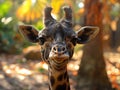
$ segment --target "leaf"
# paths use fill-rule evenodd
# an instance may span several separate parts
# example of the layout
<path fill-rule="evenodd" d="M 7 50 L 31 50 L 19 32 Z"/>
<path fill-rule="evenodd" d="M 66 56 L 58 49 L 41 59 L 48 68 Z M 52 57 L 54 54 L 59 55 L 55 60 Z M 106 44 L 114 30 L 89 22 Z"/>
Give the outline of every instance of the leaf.
<path fill-rule="evenodd" d="M 46 2 L 46 0 L 35 0 L 35 2 L 32 1 L 34 0 L 25 0 L 19 8 L 18 8 L 16 12 L 16 16 L 21 20 L 28 22 L 32 21 L 41 17 L 42 13 L 41 14 L 41 9 L 42 11 L 45 6 Z"/>
<path fill-rule="evenodd" d="M 54 9 L 53 12 L 57 14 L 60 10 L 60 7 L 64 4 L 64 0 L 52 0 L 51 5 Z"/>
<path fill-rule="evenodd" d="M 0 17 L 3 17 L 10 9 L 12 5 L 10 1 L 7 0 L 2 3 L 0 3 Z"/>

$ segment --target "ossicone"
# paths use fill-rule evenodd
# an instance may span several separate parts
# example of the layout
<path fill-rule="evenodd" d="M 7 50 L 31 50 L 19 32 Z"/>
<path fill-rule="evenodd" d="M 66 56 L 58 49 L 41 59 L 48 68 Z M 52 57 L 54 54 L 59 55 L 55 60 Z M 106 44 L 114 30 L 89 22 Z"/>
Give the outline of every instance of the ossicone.
<path fill-rule="evenodd" d="M 64 17 L 60 22 L 66 26 L 71 27 L 72 27 L 72 11 L 71 7 L 67 6 L 64 6 L 63 9 L 65 14 Z M 53 24 L 57 22 L 56 21 L 52 16 L 51 14 L 52 8 L 47 6 L 44 10 L 44 22 L 45 26 L 48 26 Z"/>
<path fill-rule="evenodd" d="M 64 6 L 63 9 L 65 13 L 65 14 L 64 18 L 60 21 L 69 27 L 72 27 L 72 10 L 70 6 Z"/>
<path fill-rule="evenodd" d="M 52 24 L 56 22 L 56 21 L 51 15 L 52 8 L 47 6 L 44 10 L 44 22 L 45 26 L 51 25 Z"/>

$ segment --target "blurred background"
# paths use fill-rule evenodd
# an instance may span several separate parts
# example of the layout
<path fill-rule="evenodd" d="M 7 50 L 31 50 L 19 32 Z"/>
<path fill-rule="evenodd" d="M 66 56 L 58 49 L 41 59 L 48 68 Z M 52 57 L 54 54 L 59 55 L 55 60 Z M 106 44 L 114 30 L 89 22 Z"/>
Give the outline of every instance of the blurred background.
<path fill-rule="evenodd" d="M 83 26 L 88 25 L 97 26 L 100 28 L 100 32 L 95 40 L 85 45 L 77 45 L 75 49 L 75 53 L 72 60 L 69 62 L 68 67 L 70 78 L 71 89 L 74 90 L 120 90 L 120 1 L 118 0 L 0 0 L 0 90 L 48 90 L 48 84 L 47 69 L 48 67 L 46 63 L 42 62 L 40 54 L 40 45 L 31 43 L 24 39 L 18 30 L 18 25 L 23 24 L 27 24 L 35 26 L 36 28 L 40 30 L 44 27 L 43 22 L 43 11 L 46 6 L 50 6 L 53 7 L 52 14 L 54 18 L 58 20 L 63 17 L 64 14 L 62 8 L 63 6 L 68 5 L 72 8 L 73 12 L 73 26 L 74 30 L 79 30 Z M 85 89 L 86 87 L 92 89 Z"/>

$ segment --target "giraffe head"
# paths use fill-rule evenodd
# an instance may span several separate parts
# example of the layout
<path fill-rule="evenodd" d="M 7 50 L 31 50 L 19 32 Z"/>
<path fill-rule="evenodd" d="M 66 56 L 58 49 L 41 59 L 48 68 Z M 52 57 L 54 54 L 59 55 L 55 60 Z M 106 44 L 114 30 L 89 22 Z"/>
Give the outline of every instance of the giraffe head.
<path fill-rule="evenodd" d="M 52 8 L 50 7 L 46 7 L 44 11 L 44 24 L 45 26 L 43 30 L 39 31 L 32 26 L 30 25 L 21 25 L 19 26 L 20 30 L 25 37 L 30 41 L 34 43 L 39 43 L 41 47 L 41 51 L 42 59 L 48 63 L 48 64 L 52 66 L 59 67 L 59 68 L 63 65 L 67 65 L 68 62 L 71 58 L 73 54 L 75 45 L 78 44 L 83 44 L 90 41 L 97 35 L 99 30 L 98 27 L 88 26 L 83 27 L 79 30 L 75 32 L 72 27 L 72 11 L 70 7 L 63 7 L 65 14 L 64 18 L 59 21 L 55 20 L 51 15 Z"/>

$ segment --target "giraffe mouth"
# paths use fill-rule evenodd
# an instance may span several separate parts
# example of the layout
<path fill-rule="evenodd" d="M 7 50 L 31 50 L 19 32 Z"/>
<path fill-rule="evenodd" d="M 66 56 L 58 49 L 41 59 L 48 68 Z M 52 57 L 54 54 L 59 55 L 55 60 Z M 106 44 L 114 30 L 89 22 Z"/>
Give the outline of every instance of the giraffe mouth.
<path fill-rule="evenodd" d="M 67 52 L 60 54 L 55 53 L 51 52 L 50 51 L 49 57 L 51 60 L 55 60 L 57 62 L 63 62 L 64 60 L 68 60 L 69 58 L 69 54 Z"/>
<path fill-rule="evenodd" d="M 52 61 L 53 65 L 54 65 L 60 68 L 60 66 L 63 66 L 67 64 L 68 62 L 68 57 L 64 56 L 65 57 L 61 56 L 58 56 L 60 57 L 56 57 L 52 58 Z"/>
<path fill-rule="evenodd" d="M 61 70 L 59 69 L 64 69 L 64 68 L 67 64 L 68 63 L 68 59 L 66 60 L 58 60 L 60 61 L 56 60 L 51 60 L 51 62 L 50 62 L 53 67 L 58 70 L 58 69 Z"/>
<path fill-rule="evenodd" d="M 59 61 L 53 60 L 53 64 L 58 65 L 56 66 L 61 66 L 67 63 L 69 61 L 67 60 Z"/>

